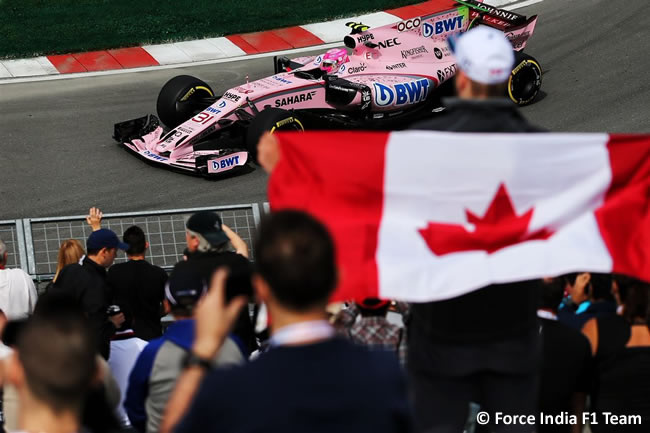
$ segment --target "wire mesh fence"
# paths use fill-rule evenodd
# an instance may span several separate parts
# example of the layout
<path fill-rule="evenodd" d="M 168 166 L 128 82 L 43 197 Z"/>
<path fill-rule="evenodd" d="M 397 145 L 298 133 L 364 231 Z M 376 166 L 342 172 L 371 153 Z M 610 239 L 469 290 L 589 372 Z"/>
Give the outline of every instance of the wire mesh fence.
<path fill-rule="evenodd" d="M 18 220 L 5 220 L 0 222 L 0 238 L 4 243 L 7 249 L 8 257 L 5 266 L 8 268 L 22 268 L 26 269 L 27 263 L 25 253 L 25 248 L 22 227 L 22 221 Z"/>
<path fill-rule="evenodd" d="M 252 260 L 254 256 L 253 241 L 260 218 L 259 206 L 255 204 L 245 204 L 202 208 L 178 209 L 150 212 L 117 213 L 104 215 L 102 227 L 111 229 L 121 237 L 125 230 L 132 225 L 138 225 L 143 229 L 150 245 L 146 258 L 155 265 L 169 269 L 181 259 L 186 246 L 185 235 L 185 223 L 191 214 L 200 210 L 211 210 L 220 214 L 223 222 L 237 233 L 248 244 Z M 92 230 L 85 220 L 85 215 L 63 217 L 24 219 L 24 227 L 29 273 L 40 279 L 51 277 L 56 272 L 58 250 L 62 242 L 68 239 L 77 239 L 85 248 L 85 241 Z M 119 253 L 115 263 L 126 261 L 125 253 Z"/>

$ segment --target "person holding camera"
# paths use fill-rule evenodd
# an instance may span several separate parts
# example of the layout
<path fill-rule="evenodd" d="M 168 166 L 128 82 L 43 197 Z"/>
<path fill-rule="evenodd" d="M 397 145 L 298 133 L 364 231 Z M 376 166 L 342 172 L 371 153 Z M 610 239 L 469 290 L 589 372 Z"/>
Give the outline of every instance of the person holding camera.
<path fill-rule="evenodd" d="M 217 213 L 210 211 L 199 211 L 191 216 L 186 223 L 186 238 L 187 248 L 185 252 L 186 259 L 197 271 L 205 281 L 211 281 L 212 276 L 218 267 L 226 267 L 229 271 L 227 296 L 229 299 L 237 295 L 252 296 L 253 290 L 251 283 L 252 265 L 248 258 L 249 254 L 247 245 L 240 236 L 223 223 L 221 218 Z M 240 314 L 233 330 L 233 334 L 237 336 L 244 348 L 247 356 L 257 349 L 253 323 L 246 308 Z"/>
<path fill-rule="evenodd" d="M 190 262 L 179 262 L 174 268 L 165 287 L 165 306 L 170 311 L 175 320 L 161 337 L 150 341 L 141 352 L 130 374 L 124 407 L 133 428 L 142 432 L 158 432 L 165 407 L 185 362 L 194 341 L 194 331 L 195 325 L 194 314 L 195 308 L 207 289 L 207 282 Z M 215 367 L 240 364 L 246 362 L 246 356 L 232 336 L 227 338 L 221 348 L 212 359 L 211 365 Z"/>

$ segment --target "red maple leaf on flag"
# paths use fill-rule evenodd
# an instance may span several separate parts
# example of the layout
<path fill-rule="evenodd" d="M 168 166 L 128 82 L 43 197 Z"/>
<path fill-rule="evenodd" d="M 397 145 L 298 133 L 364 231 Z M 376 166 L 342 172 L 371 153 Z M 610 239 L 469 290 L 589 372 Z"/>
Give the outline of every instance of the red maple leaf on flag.
<path fill-rule="evenodd" d="M 514 244 L 532 240 L 541 240 L 549 238 L 554 232 L 544 229 L 539 230 L 533 233 L 528 233 L 528 227 L 533 214 L 534 208 L 530 209 L 521 216 L 517 216 L 512 202 L 504 184 L 500 184 L 499 188 L 484 216 L 480 218 L 470 211 L 465 209 L 467 221 L 475 226 L 473 231 L 468 231 L 463 225 L 429 222 L 427 227 L 418 231 L 434 254 L 439 256 L 451 253 L 465 251 L 485 251 L 489 254 Z"/>

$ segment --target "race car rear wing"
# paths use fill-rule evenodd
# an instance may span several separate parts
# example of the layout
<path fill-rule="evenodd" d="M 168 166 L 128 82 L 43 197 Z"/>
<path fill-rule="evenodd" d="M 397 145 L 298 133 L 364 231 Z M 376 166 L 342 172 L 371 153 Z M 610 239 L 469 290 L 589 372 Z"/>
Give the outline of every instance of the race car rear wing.
<path fill-rule="evenodd" d="M 458 3 L 469 8 L 470 12 L 470 22 L 473 23 L 477 20 L 482 23 L 496 28 L 500 30 L 507 30 L 511 28 L 516 28 L 527 25 L 537 17 L 533 16 L 527 19 L 526 16 L 507 10 L 497 8 L 475 0 L 454 0 Z"/>
<path fill-rule="evenodd" d="M 469 14 L 470 28 L 478 24 L 485 25 L 495 28 L 504 32 L 509 41 L 513 44 L 513 50 L 520 51 L 524 49 L 529 38 L 533 34 L 537 19 L 537 14 L 528 18 L 524 15 L 498 8 L 473 0 L 454 0 L 469 9 Z"/>

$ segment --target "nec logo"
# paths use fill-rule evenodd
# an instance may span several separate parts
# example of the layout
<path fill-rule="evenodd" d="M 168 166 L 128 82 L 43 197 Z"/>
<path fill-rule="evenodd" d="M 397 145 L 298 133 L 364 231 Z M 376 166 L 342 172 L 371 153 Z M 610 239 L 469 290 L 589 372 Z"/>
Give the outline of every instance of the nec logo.
<path fill-rule="evenodd" d="M 378 43 L 379 47 L 381 48 L 385 48 L 401 45 L 397 38 L 392 38 Z"/>

